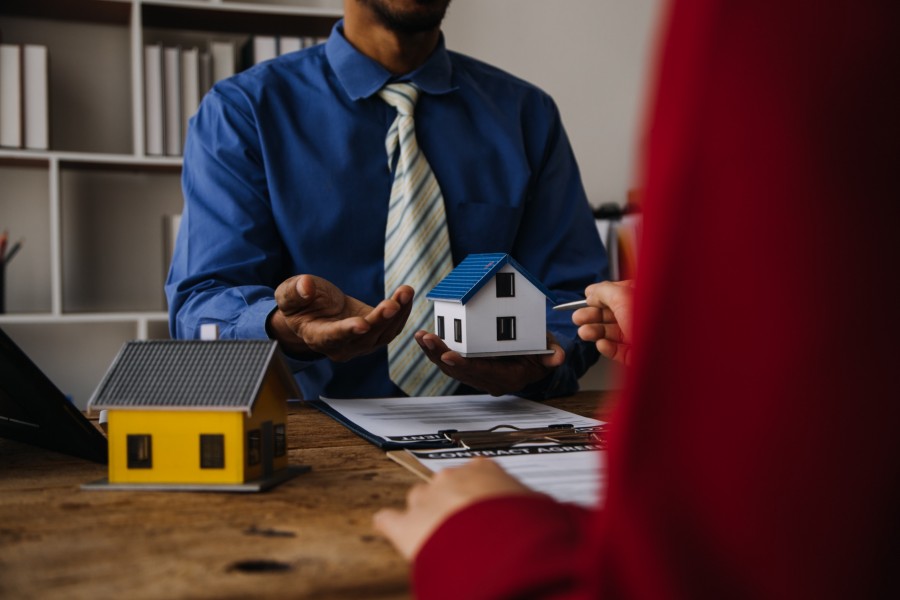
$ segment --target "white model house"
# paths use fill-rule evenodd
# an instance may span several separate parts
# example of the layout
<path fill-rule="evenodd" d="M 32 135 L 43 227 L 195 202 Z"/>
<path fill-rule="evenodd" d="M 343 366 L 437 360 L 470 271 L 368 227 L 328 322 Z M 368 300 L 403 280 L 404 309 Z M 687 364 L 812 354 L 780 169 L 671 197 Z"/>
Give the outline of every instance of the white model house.
<path fill-rule="evenodd" d="M 434 301 L 435 333 L 444 340 L 448 348 L 467 357 L 549 353 L 546 336 L 546 297 L 554 298 L 544 285 L 507 254 L 503 253 L 469 255 L 425 296 Z"/>

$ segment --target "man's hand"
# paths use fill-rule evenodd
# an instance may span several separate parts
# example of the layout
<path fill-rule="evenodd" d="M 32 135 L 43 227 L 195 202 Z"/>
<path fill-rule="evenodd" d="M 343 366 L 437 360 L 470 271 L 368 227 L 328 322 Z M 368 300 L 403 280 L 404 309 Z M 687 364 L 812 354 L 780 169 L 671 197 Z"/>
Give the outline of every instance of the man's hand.
<path fill-rule="evenodd" d="M 632 312 L 633 280 L 615 282 L 603 282 L 591 285 L 586 288 L 586 298 L 589 306 L 575 311 L 572 318 L 574 323 L 579 326 L 578 333 L 579 337 L 586 341 L 594 341 L 599 352 L 605 357 L 629 365 L 631 361 Z"/>
<path fill-rule="evenodd" d="M 311 275 L 300 275 L 284 281 L 274 292 L 278 307 L 269 320 L 270 330 L 288 352 L 299 357 L 313 357 L 320 354 L 336 361 L 345 361 L 371 352 L 387 344 L 402 331 L 410 312 L 414 291 L 407 285 L 400 286 L 391 297 L 382 301 L 375 308 L 347 295 L 327 280 Z"/>
<path fill-rule="evenodd" d="M 446 518 L 468 505 L 490 497 L 535 493 L 510 475 L 492 460 L 485 458 L 476 458 L 461 466 L 438 471 L 429 483 L 420 483 L 411 488 L 407 495 L 407 506 L 405 510 L 383 509 L 374 515 L 374 527 L 387 537 L 402 555 L 410 561 L 414 558 L 424 542 Z"/>
<path fill-rule="evenodd" d="M 565 352 L 548 332 L 548 348 L 554 350 L 552 354 L 497 357 L 464 358 L 458 352 L 449 350 L 443 340 L 435 334 L 419 330 L 415 335 L 415 339 L 428 357 L 434 363 L 447 375 L 478 390 L 482 390 L 494 396 L 518 392 L 528 384 L 542 380 L 565 361 Z"/>

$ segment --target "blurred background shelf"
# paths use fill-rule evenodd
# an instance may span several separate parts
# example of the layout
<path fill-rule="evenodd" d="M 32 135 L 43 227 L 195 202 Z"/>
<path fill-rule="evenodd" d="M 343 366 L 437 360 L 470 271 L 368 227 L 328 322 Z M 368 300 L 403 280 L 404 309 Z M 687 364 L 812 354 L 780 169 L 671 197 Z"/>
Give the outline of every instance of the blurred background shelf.
<path fill-rule="evenodd" d="M 10 240 L 23 240 L 22 248 L 5 271 L 5 314 L 0 314 L 0 325 L 78 406 L 84 406 L 122 344 L 127 340 L 165 338 L 169 335 L 163 284 L 168 264 L 168 220 L 182 211 L 181 156 L 147 156 L 145 138 L 144 46 L 148 44 L 206 48 L 214 39 L 233 44 L 237 69 L 239 48 L 254 35 L 302 35 L 318 38 L 326 36 L 342 14 L 341 0 L 244 2 L 155 0 L 3 0 L 0 4 L 0 41 L 4 44 L 35 44 L 48 47 L 49 150 L 0 148 L 0 230 L 9 230 Z"/>

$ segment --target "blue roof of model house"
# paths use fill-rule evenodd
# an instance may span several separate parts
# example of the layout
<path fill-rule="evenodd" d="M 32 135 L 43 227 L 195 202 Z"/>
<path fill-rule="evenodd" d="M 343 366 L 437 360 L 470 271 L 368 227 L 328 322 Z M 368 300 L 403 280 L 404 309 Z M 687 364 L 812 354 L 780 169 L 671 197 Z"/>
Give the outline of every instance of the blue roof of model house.
<path fill-rule="evenodd" d="M 546 296 L 553 300 L 553 294 L 538 280 L 509 255 L 505 253 L 489 253 L 485 254 L 470 254 L 449 274 L 442 280 L 425 296 L 429 299 L 455 302 L 464 304 L 476 294 L 504 265 L 509 264 L 540 290 Z"/>

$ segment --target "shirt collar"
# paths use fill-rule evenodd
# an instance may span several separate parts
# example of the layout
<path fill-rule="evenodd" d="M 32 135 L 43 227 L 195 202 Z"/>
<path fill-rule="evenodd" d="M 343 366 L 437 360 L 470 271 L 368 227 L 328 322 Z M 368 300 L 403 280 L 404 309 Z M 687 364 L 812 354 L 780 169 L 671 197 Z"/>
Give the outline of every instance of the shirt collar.
<path fill-rule="evenodd" d="M 458 86 L 454 85 L 451 61 L 441 33 L 438 45 L 423 65 L 410 73 L 396 77 L 375 61 L 361 53 L 348 42 L 343 33 L 343 19 L 336 23 L 326 44 L 325 52 L 331 66 L 348 95 L 354 101 L 374 95 L 387 83 L 397 81 L 413 83 L 423 91 L 430 94 L 443 94 L 456 90 Z"/>

